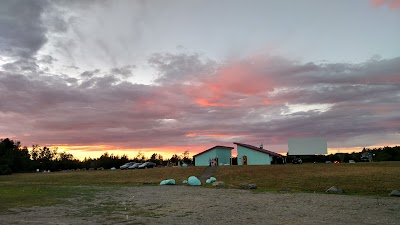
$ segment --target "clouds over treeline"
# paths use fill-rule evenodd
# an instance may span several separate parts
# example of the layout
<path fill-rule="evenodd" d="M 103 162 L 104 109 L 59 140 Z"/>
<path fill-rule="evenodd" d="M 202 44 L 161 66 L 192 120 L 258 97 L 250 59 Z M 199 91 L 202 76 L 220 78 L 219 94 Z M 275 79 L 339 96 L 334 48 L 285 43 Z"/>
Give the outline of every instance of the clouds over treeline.
<path fill-rule="evenodd" d="M 334 145 L 356 138 L 360 143 L 354 145 L 368 145 L 379 144 L 372 137 L 379 137 L 383 141 L 399 134 L 400 116 L 400 58 L 388 59 L 374 59 L 361 64 L 333 63 L 318 64 L 298 62 L 279 57 L 265 56 L 258 56 L 235 61 L 216 62 L 197 54 L 154 54 L 148 61 L 157 71 L 158 76 L 152 85 L 135 84 L 126 80 L 130 66 L 102 73 L 95 70 L 83 74 L 79 77 L 73 77 L 63 74 L 50 74 L 34 66 L 36 62 L 31 62 L 30 66 L 22 67 L 16 62 L 3 66 L 0 72 L 0 92 L 1 136 L 10 135 L 15 136 L 26 144 L 65 144 L 82 145 L 109 144 L 124 147 L 155 147 L 159 146 L 228 144 L 235 140 L 254 144 L 263 143 L 267 145 L 285 145 L 288 137 L 325 136 Z"/>

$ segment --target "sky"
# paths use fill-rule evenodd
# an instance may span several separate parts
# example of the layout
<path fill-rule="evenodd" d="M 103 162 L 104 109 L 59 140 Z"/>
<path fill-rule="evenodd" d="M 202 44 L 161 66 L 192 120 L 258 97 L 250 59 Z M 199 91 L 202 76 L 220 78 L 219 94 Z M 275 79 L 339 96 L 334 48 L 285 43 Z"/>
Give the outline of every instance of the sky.
<path fill-rule="evenodd" d="M 233 141 L 257 146 L 262 142 L 265 149 L 286 154 L 288 138 L 309 137 L 323 137 L 327 139 L 330 153 L 360 151 L 363 147 L 400 145 L 400 0 L 356 0 L 352 1 L 304 0 L 298 1 L 274 0 L 190 0 L 97 0 L 61 1 L 0 0 L 0 138 L 9 138 L 21 141 L 22 145 L 58 146 L 59 151 L 71 152 L 76 158 L 98 157 L 105 152 L 133 157 L 140 151 L 148 156 L 158 152 L 167 157 L 188 151 L 193 155 L 217 145 L 234 146 Z"/>

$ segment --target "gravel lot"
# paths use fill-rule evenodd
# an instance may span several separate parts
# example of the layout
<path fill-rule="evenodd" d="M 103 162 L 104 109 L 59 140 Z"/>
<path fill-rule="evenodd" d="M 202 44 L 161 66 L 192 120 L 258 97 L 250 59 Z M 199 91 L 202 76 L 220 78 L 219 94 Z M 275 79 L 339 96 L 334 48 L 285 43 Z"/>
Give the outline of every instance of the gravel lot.
<path fill-rule="evenodd" d="M 0 214 L 0 224 L 119 224 L 267 224 L 399 224 L 400 218 L 400 198 L 390 197 L 356 196 L 302 193 L 257 193 L 245 190 L 229 189 L 218 189 L 182 186 L 143 186 L 141 187 L 119 188 L 115 190 L 102 191 L 94 197 L 79 197 L 67 199 L 64 203 L 56 206 L 23 208 L 13 209 L 6 213 Z"/>

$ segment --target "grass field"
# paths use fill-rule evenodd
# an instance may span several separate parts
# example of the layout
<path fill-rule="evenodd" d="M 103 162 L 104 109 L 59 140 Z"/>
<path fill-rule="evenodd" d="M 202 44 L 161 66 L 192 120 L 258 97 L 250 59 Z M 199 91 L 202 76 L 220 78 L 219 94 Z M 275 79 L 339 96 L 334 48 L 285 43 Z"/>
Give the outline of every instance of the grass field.
<path fill-rule="evenodd" d="M 376 195 L 385 196 L 393 189 L 400 189 L 400 162 L 378 162 L 376 163 L 337 164 L 317 164 L 256 166 L 229 166 L 219 167 L 215 175 L 217 179 L 225 182 L 227 188 L 234 188 L 243 183 L 256 183 L 259 191 L 266 191 L 279 192 L 283 191 L 300 192 L 313 192 L 322 193 L 331 186 L 340 186 L 348 194 Z M 59 203 L 65 198 L 75 196 L 84 196 L 89 197 L 104 190 L 128 186 L 147 185 L 155 185 L 165 179 L 175 179 L 178 184 L 192 175 L 200 177 L 205 167 L 169 167 L 155 169 L 122 171 L 118 170 L 61 172 L 47 173 L 35 173 L 15 174 L 8 176 L 0 176 L 0 210 L 16 207 L 51 205 Z"/>
<path fill-rule="evenodd" d="M 236 186 L 242 183 L 256 183 L 260 190 L 274 191 L 319 192 L 317 193 L 325 192 L 330 186 L 340 186 L 347 194 L 356 194 L 379 195 L 387 196 L 390 191 L 394 189 L 400 189 L 400 162 L 378 162 L 376 163 L 334 164 L 309 164 L 295 165 L 291 164 L 266 166 L 256 166 L 220 167 L 217 172 L 216 177 L 221 180 L 232 186 Z"/>

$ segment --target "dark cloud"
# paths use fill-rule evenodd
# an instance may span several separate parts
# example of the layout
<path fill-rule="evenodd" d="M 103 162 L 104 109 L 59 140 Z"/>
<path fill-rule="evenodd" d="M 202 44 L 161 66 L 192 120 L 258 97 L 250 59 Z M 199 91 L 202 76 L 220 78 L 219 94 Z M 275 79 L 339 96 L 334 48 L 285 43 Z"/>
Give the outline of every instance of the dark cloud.
<path fill-rule="evenodd" d="M 77 70 L 80 68 L 74 65 L 69 65 L 71 66 L 65 66 L 63 67 L 70 68 L 76 70 Z"/>
<path fill-rule="evenodd" d="M 357 65 L 345 64 L 305 64 L 277 59 L 264 59 L 250 63 L 246 60 L 218 65 L 214 63 L 208 64 L 193 55 L 160 55 L 151 59 L 161 76 L 157 85 L 141 85 L 123 81 L 119 75 L 93 75 L 101 71 L 86 71 L 90 74 L 83 81 L 66 75 L 26 74 L 18 70 L 0 71 L 0 134 L 11 133 L 26 144 L 65 144 L 84 145 L 107 144 L 123 147 L 188 146 L 198 145 L 209 146 L 220 144 L 232 145 L 232 141 L 241 141 L 252 144 L 263 143 L 267 146 L 274 145 L 286 146 L 288 137 L 326 136 L 331 146 L 354 146 L 380 144 L 376 137 L 386 140 L 391 137 L 399 134 L 400 88 L 396 74 L 399 74 L 398 59 L 376 60 Z"/>
<path fill-rule="evenodd" d="M 101 70 L 99 69 L 94 69 L 96 70 L 86 71 L 83 72 L 79 75 L 84 78 L 89 78 L 94 76 L 100 73 Z"/>
<path fill-rule="evenodd" d="M 30 1 L 24 0 L 4 0 L 6 1 L 0 1 L 0 53 L 3 55 L 23 57 L 32 57 L 46 42 L 46 29 L 43 25 L 41 18 L 42 13 L 48 4 L 45 0 Z"/>
<path fill-rule="evenodd" d="M 18 73 L 40 73 L 39 66 L 35 58 L 23 58 L 25 59 L 20 59 L 15 61 L 11 63 L 7 63 L 2 65 L 3 70 Z"/>
<path fill-rule="evenodd" d="M 128 66 L 120 67 L 116 67 L 111 69 L 110 72 L 113 75 L 117 75 L 122 77 L 123 78 L 127 78 L 131 76 L 132 76 L 132 69 L 136 67 L 132 65 L 126 65 Z"/>
<path fill-rule="evenodd" d="M 60 1 L 52 1 L 46 9 L 43 15 L 42 14 L 43 22 L 47 28 L 51 33 L 63 33 L 67 32 L 69 28 L 68 24 L 68 20 L 71 20 L 71 17 L 66 17 L 65 10 L 59 7 L 59 5 Z"/>
<path fill-rule="evenodd" d="M 51 64 L 55 61 L 57 61 L 56 59 L 49 55 L 43 55 L 40 60 L 38 60 L 39 63 L 48 64 L 50 65 Z"/>
<path fill-rule="evenodd" d="M 173 54 L 168 53 L 164 54 L 154 54 L 148 59 L 148 63 L 152 65 L 156 69 L 160 72 L 159 76 L 154 82 L 161 84 L 166 84 L 181 83 L 187 81 L 195 81 L 213 73 L 215 69 L 216 63 L 208 59 L 202 60 L 199 54 Z"/>

